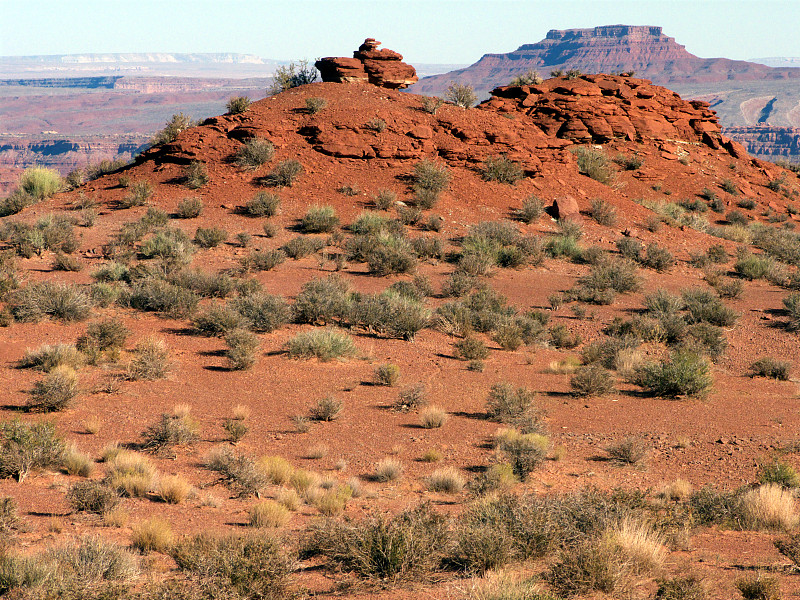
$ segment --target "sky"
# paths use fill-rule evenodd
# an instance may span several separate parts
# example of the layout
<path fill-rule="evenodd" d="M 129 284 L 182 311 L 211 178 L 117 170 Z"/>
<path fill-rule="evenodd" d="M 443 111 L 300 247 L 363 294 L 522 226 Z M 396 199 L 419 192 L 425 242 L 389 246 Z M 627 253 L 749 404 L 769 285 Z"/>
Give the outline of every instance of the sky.
<path fill-rule="evenodd" d="M 349 55 L 367 37 L 375 37 L 386 47 L 402 53 L 408 63 L 472 64 L 486 53 L 510 52 L 522 44 L 540 41 L 549 30 L 617 24 L 656 25 L 692 53 L 704 58 L 719 57 L 738 59 L 800 55 L 800 0 L 388 0 L 121 0 L 0 0 L 0 56 L 141 52 L 234 52 L 281 60 Z"/>

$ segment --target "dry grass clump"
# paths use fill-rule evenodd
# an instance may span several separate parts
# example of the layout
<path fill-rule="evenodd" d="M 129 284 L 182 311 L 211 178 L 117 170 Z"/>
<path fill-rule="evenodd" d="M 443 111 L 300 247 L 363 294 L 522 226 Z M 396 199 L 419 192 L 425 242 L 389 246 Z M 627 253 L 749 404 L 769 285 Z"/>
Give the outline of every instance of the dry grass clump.
<path fill-rule="evenodd" d="M 30 392 L 30 398 L 26 404 L 27 410 L 47 412 L 63 410 L 68 407 L 79 392 L 78 381 L 78 376 L 74 369 L 66 366 L 56 366 L 44 378 L 36 382 Z"/>
<path fill-rule="evenodd" d="M 290 517 L 289 509 L 283 504 L 272 500 L 265 500 L 251 506 L 248 512 L 249 516 L 249 526 L 261 528 L 267 527 L 276 528 L 284 526 L 288 521 Z"/>
<path fill-rule="evenodd" d="M 288 510 L 294 512 L 300 507 L 301 499 L 297 492 L 293 489 L 281 488 L 276 495 L 275 500 L 277 502 Z"/>
<path fill-rule="evenodd" d="M 126 526 L 129 520 L 130 516 L 126 510 L 119 508 L 113 508 L 102 513 L 102 523 L 104 527 L 109 527 L 120 528 Z"/>
<path fill-rule="evenodd" d="M 131 533 L 132 544 L 135 548 L 145 553 L 152 552 L 167 552 L 172 545 L 173 537 L 172 529 L 169 523 L 164 520 L 157 517 L 154 517 L 147 520 L 137 523 L 132 526 L 132 535 Z"/>
<path fill-rule="evenodd" d="M 16 419 L 8 421 L 0 422 L 0 478 L 15 477 L 21 484 L 31 471 L 53 467 L 59 465 L 65 450 L 64 441 L 56 435 L 55 425 L 49 422 L 27 423 Z"/>
<path fill-rule="evenodd" d="M 534 470 L 546 459 L 550 446 L 550 441 L 547 436 L 537 433 L 521 433 L 516 429 L 512 428 L 503 430 L 497 435 L 495 440 L 497 449 L 507 460 L 511 466 L 514 474 L 521 480 L 525 480 L 530 472 Z"/>
<path fill-rule="evenodd" d="M 262 471 L 270 483 L 276 485 L 282 485 L 288 482 L 294 470 L 290 463 L 284 458 L 277 456 L 264 456 L 258 460 L 257 464 L 258 468 Z"/>
<path fill-rule="evenodd" d="M 341 514 L 352 496 L 352 490 L 349 485 L 335 487 L 327 490 L 320 494 L 313 502 L 314 507 L 324 516 L 331 517 Z"/>
<path fill-rule="evenodd" d="M 156 474 L 156 468 L 147 456 L 128 450 L 121 449 L 111 458 L 106 460 L 107 469 L 105 481 L 120 494 L 131 497 L 143 497 L 150 491 Z"/>
<path fill-rule="evenodd" d="M 688 481 L 681 479 L 676 479 L 676 480 L 665 485 L 659 495 L 668 500 L 679 502 L 687 500 L 691 495 L 693 491 L 693 487 Z"/>
<path fill-rule="evenodd" d="M 191 484 L 182 477 L 178 475 L 169 475 L 160 477 L 157 487 L 157 495 L 165 502 L 171 504 L 180 504 L 186 499 L 191 491 Z"/>
<path fill-rule="evenodd" d="M 643 440 L 634 436 L 629 436 L 617 443 L 611 445 L 605 448 L 608 458 L 608 460 L 620 465 L 641 466 L 646 459 L 648 452 L 648 448 Z"/>
<path fill-rule="evenodd" d="M 305 454 L 305 458 L 313 460 L 317 460 L 323 458 L 328 455 L 329 451 L 329 447 L 325 444 L 316 444 L 308 449 Z"/>
<path fill-rule="evenodd" d="M 758 574 L 740 578 L 735 581 L 735 586 L 741 594 L 744 600 L 781 600 L 780 584 L 777 578 L 759 573 Z"/>
<path fill-rule="evenodd" d="M 252 459 L 247 456 L 238 454 L 228 447 L 218 447 L 209 452 L 204 462 L 207 469 L 220 473 L 222 480 L 230 486 L 241 498 L 257 494 L 268 482 L 267 476 L 256 464 Z"/>
<path fill-rule="evenodd" d="M 449 417 L 448 413 L 443 409 L 437 406 L 432 405 L 423 409 L 420 413 L 420 422 L 423 428 L 428 429 L 441 428 Z"/>
<path fill-rule="evenodd" d="M 426 484 L 429 491 L 440 492 L 451 494 L 457 494 L 462 491 L 466 483 L 464 478 L 459 471 L 459 470 L 453 467 L 447 467 L 434 471 L 426 480 Z"/>
<path fill-rule="evenodd" d="M 296 469 L 291 474 L 288 482 L 292 488 L 302 495 L 307 494 L 309 490 L 315 487 L 319 482 L 319 477 L 316 473 L 302 469 Z"/>
<path fill-rule="evenodd" d="M 385 363 L 375 368 L 375 380 L 378 385 L 393 387 L 398 383 L 400 376 L 400 367 L 391 363 Z"/>
<path fill-rule="evenodd" d="M 62 465 L 65 471 L 71 475 L 78 475 L 84 477 L 88 477 L 94 469 L 94 462 L 89 455 L 80 451 L 73 445 L 69 445 L 64 452 L 62 459 Z"/>
<path fill-rule="evenodd" d="M 794 497 L 791 492 L 776 484 L 770 483 L 758 487 L 745 493 L 741 500 L 741 509 L 744 522 L 747 526 L 756 529 L 769 529 L 790 530 L 798 524 L 798 515 Z"/>
<path fill-rule="evenodd" d="M 344 407 L 343 402 L 331 396 L 328 396 L 318 400 L 316 404 L 309 411 L 312 419 L 319 421 L 329 422 L 337 419 L 340 417 Z"/>
<path fill-rule="evenodd" d="M 248 170 L 255 170 L 263 164 L 271 160 L 274 154 L 274 147 L 271 142 L 263 138 L 254 137 L 248 140 L 238 149 L 234 159 L 236 163 L 240 168 Z"/>
<path fill-rule="evenodd" d="M 351 336 L 344 332 L 330 328 L 325 329 L 316 329 L 299 333 L 287 342 L 286 347 L 289 358 L 309 359 L 315 357 L 321 361 L 325 362 L 335 359 L 342 359 L 350 357 L 356 354 L 356 348 Z"/>
<path fill-rule="evenodd" d="M 189 414 L 176 414 L 162 414 L 158 421 L 149 426 L 142 434 L 143 442 L 142 447 L 153 452 L 160 452 L 177 445 L 189 445 L 198 440 L 198 425 L 187 415 Z"/>
<path fill-rule="evenodd" d="M 72 510 L 80 512 L 82 511 L 100 514 L 104 514 L 110 511 L 117 505 L 119 498 L 116 492 L 108 486 L 100 482 L 94 481 L 79 481 L 71 486 L 67 494 L 67 499 Z"/>
<path fill-rule="evenodd" d="M 396 459 L 387 457 L 377 463 L 373 476 L 373 480 L 384 483 L 394 481 L 399 479 L 403 475 L 404 468 L 401 462 Z"/>
<path fill-rule="evenodd" d="M 87 358 L 73 344 L 59 344 L 53 345 L 45 344 L 34 350 L 28 349 L 18 363 L 20 368 L 32 368 L 46 372 L 49 372 L 59 366 L 65 366 L 74 369 L 78 369 L 84 366 Z"/>
<path fill-rule="evenodd" d="M 664 544 L 664 539 L 647 523 L 629 518 L 625 518 L 606 532 L 606 540 L 622 554 L 636 573 L 645 574 L 660 570 L 667 553 Z"/>

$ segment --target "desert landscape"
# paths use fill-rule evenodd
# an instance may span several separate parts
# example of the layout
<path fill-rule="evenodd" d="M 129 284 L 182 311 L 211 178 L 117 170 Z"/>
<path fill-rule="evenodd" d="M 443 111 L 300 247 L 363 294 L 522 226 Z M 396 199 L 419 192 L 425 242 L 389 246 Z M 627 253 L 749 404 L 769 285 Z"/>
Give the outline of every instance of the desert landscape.
<path fill-rule="evenodd" d="M 726 135 L 708 101 L 690 100 L 635 74 L 584 73 L 574 68 L 506 80 L 479 104 L 471 86 L 454 82 L 433 97 L 403 91 L 419 78 L 401 55 L 368 38 L 352 55 L 317 60 L 323 82 L 310 67 L 282 71 L 284 88 L 260 100 L 229 97 L 227 112 L 195 123 L 176 114 L 130 164 L 109 164 L 65 181 L 43 166 L 22 171 L 17 189 L 0 202 L 0 378 L 5 390 L 0 416 L 0 591 L 9 598 L 349 598 L 526 599 L 605 598 L 711 599 L 792 597 L 799 593 L 797 343 L 800 326 L 800 183 L 797 170 L 756 159 Z"/>

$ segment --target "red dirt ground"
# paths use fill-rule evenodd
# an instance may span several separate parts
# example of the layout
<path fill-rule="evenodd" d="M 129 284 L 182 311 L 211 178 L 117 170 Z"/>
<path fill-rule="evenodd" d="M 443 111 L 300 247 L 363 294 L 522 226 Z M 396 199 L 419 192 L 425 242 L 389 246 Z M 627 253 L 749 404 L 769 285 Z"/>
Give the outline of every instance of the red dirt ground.
<path fill-rule="evenodd" d="M 759 281 L 746 283 L 742 298 L 725 302 L 742 316 L 727 332 L 729 349 L 713 367 L 714 389 L 703 399 L 668 400 L 642 396 L 636 387 L 622 382 L 619 393 L 587 399 L 570 396 L 569 375 L 547 373 L 549 363 L 580 354 L 537 345 L 506 352 L 486 338 L 492 349 L 483 372 L 471 372 L 454 355 L 454 337 L 426 328 L 411 342 L 355 334 L 359 358 L 340 362 L 292 361 L 281 351 L 288 338 L 310 326 L 290 325 L 262 336 L 258 363 L 248 371 L 226 371 L 222 339 L 188 335 L 189 323 L 113 306 L 97 313 L 121 318 L 132 331 L 128 346 L 153 332 L 166 340 L 175 364 L 167 380 L 122 383 L 113 395 L 100 390 L 113 365 L 80 370 L 82 394 L 70 409 L 50 415 L 19 415 L 37 374 L 15 367 L 25 350 L 45 343 L 74 342 L 87 324 L 17 323 L 0 331 L 0 382 L 5 390 L 0 419 L 53 419 L 63 436 L 96 458 L 108 442 L 137 443 L 144 428 L 177 404 L 188 403 L 201 431 L 201 441 L 168 457 L 154 456 L 160 474 L 183 474 L 199 491 L 177 507 L 149 499 L 124 499 L 132 524 L 155 514 L 168 520 L 178 535 L 203 531 L 241 531 L 253 500 L 237 500 L 200 462 L 209 449 L 226 443 L 221 423 L 239 403 L 250 408 L 249 433 L 235 450 L 257 456 L 277 453 L 299 466 L 341 479 L 371 474 L 376 462 L 391 454 L 406 466 L 398 483 L 364 482 L 365 495 L 348 503 L 345 514 L 354 518 L 430 500 L 444 511 L 460 511 L 469 499 L 467 492 L 451 497 L 426 491 L 424 477 L 442 465 L 453 465 L 466 474 L 495 460 L 485 443 L 499 426 L 483 418 L 487 391 L 502 380 L 537 391 L 553 443 L 566 449 L 562 460 L 548 461 L 517 489 L 541 493 L 621 486 L 655 491 L 680 477 L 695 486 L 734 488 L 755 482 L 759 463 L 786 442 L 795 441 L 800 423 L 796 384 L 747 377 L 750 361 L 765 354 L 798 363 L 797 336 L 778 327 L 785 289 Z M 604 146 L 609 155 L 637 152 L 645 163 L 639 171 L 620 171 L 610 186 L 579 174 L 567 140 L 545 139 L 527 164 L 531 175 L 513 186 L 483 181 L 476 169 L 486 157 L 510 150 L 507 146 L 456 137 L 453 130 L 526 131 L 528 116 L 444 105 L 436 116 L 420 111 L 420 97 L 370 86 L 325 83 L 304 86 L 255 103 L 245 115 L 219 117 L 181 135 L 175 143 L 148 152 L 123 174 L 152 182 L 157 190 L 151 204 L 172 213 L 181 197 L 200 195 L 206 208 L 199 219 L 170 221 L 191 235 L 200 226 L 252 233 L 254 249 L 278 248 L 298 233 L 291 231 L 310 204 L 332 204 L 344 225 L 352 222 L 379 189 L 393 189 L 401 200 L 411 195 L 408 177 L 421 156 L 431 156 L 446 140 L 455 150 L 446 161 L 453 180 L 433 212 L 444 217 L 443 235 L 452 251 L 470 223 L 508 218 L 533 193 L 547 203 L 572 195 L 586 214 L 591 199 L 600 198 L 617 208 L 618 224 L 606 228 L 585 217 L 582 245 L 612 249 L 623 231 L 647 244 L 654 241 L 672 250 L 679 262 L 668 274 L 642 269 L 642 291 L 621 297 L 611 306 L 586 306 L 589 317 L 578 319 L 567 306 L 552 311 L 550 324 L 563 324 L 590 343 L 615 316 L 628 316 L 642 306 L 643 295 L 657 289 L 707 288 L 702 271 L 689 265 L 689 254 L 721 242 L 732 256 L 737 245 L 688 228 L 663 227 L 654 234 L 644 224 L 653 213 L 639 202 L 695 198 L 702 188 L 712 188 L 730 209 L 739 200 L 718 188 L 721 180 L 732 179 L 758 206 L 746 213 L 763 222 L 766 208 L 785 214 L 788 198 L 765 187 L 784 170 L 696 143 L 678 143 L 689 159 L 682 162 L 663 148 L 677 143 L 654 140 L 610 142 Z M 800 582 L 771 543 L 776 533 L 709 529 L 694 530 L 686 550 L 670 552 L 666 571 L 676 573 L 690 568 L 705 577 L 712 598 L 734 598 L 733 579 L 754 568 L 774 569 L 786 595 L 800 592 Z M 17 500 L 26 526 L 17 547 L 26 553 L 84 532 L 96 532 L 127 544 L 131 528 L 102 529 L 97 518 L 71 513 L 64 494 L 68 486 L 79 478 L 55 472 L 33 473 L 23 484 L 0 479 L 0 494 Z M 86 268 L 78 274 L 50 270 L 51 254 L 18 261 L 26 279 L 91 283 L 90 273 L 105 261 L 100 247 L 125 223 L 139 218 L 147 208 L 117 209 L 116 202 L 126 194 L 114 173 L 4 219 L 29 221 L 68 209 L 81 193 L 100 202 L 96 226 L 82 229 L 79 251 Z M 263 219 L 244 217 L 236 211 L 260 189 L 257 180 L 270 166 L 253 173 L 239 170 L 228 160 L 240 143 L 228 133 L 238 128 L 268 138 L 277 146 L 273 164 L 288 157 L 299 159 L 305 170 L 294 186 L 280 189 L 281 213 L 271 219 L 280 229 L 273 239 L 262 236 Z M 590 267 L 548 258 L 542 267 L 496 271 L 486 281 L 520 310 L 550 309 L 549 295 L 568 290 Z M 256 275 L 267 291 L 293 299 L 304 282 L 332 273 L 334 264 L 315 255 Z M 470 582 L 449 576 L 439 582 L 388 590 L 359 586 L 340 594 L 347 598 L 460 598 Z M 451 413 L 442 429 L 420 429 L 417 414 L 390 411 L 399 389 L 418 382 L 426 384 L 431 402 Z M 630 435 L 641 436 L 651 449 L 645 469 L 620 468 L 598 459 L 605 447 Z M 296 433 L 289 419 L 328 394 L 345 402 L 342 418 L 313 425 L 308 433 Z M 234 268 L 249 251 L 225 244 L 196 252 L 192 266 L 215 270 Z M 374 292 L 408 276 L 372 277 L 364 264 L 348 264 L 343 274 L 357 291 Z M 297 585 L 322 595 L 335 594 L 341 575 L 303 569 L 296 576 Z M 349 158 L 322 153 L 325 138 L 356 148 L 380 146 L 387 157 Z M 187 160 L 204 162 L 211 182 L 194 193 L 177 181 Z M 371 386 L 375 366 L 393 362 L 401 368 L 401 388 Z M 418 269 L 439 288 L 454 267 L 446 262 L 427 262 Z M 305 504 L 292 518 L 287 531 L 298 532 L 320 517 L 316 509 Z M 536 225 L 519 225 L 522 232 L 545 235 L 559 228 L 547 214 Z M 303 111 L 306 97 L 326 97 L 328 106 L 314 116 Z M 418 460 L 431 447 L 442 451 L 443 462 L 431 465 Z M 304 458 L 310 446 L 326 444 L 327 456 L 313 460 Z M 371 132 L 363 125 L 377 116 L 387 122 L 384 133 Z M 103 424 L 97 435 L 85 434 L 83 423 L 93 417 Z M 432 138 L 409 137 L 418 126 L 431 127 Z M 362 191 L 352 198 L 336 191 L 347 184 Z M 218 507 L 204 505 L 208 492 L 218 497 Z M 653 584 L 645 584 L 635 594 L 653 593 Z M 788 184 L 796 190 L 798 178 L 786 172 Z M 432 298 L 432 309 L 447 300 Z M 92 477 L 103 477 L 101 463 Z"/>

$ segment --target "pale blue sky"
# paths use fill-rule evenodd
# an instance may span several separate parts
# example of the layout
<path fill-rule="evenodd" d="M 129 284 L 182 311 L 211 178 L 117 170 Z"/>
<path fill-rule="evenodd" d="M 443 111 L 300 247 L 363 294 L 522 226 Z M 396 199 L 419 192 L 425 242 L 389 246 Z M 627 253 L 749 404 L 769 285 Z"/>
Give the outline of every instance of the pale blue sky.
<path fill-rule="evenodd" d="M 401 52 L 410 63 L 473 63 L 486 52 L 508 52 L 523 44 L 541 40 L 548 30 L 616 24 L 659 25 L 692 53 L 702 57 L 725 57 L 737 59 L 778 56 L 800 56 L 800 0 L 483 0 L 282 0 L 41 0 L 0 0 L 0 55 L 64 54 L 98 52 L 240 52 L 281 60 L 348 54 L 367 36 L 378 38 L 384 46 Z"/>

